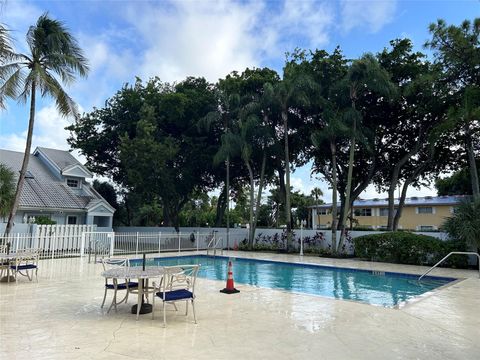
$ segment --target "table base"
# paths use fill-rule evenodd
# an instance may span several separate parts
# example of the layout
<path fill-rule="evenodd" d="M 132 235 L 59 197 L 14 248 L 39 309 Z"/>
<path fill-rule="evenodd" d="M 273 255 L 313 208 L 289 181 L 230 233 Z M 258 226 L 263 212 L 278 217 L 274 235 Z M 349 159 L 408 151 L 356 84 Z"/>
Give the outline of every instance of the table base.
<path fill-rule="evenodd" d="M 139 314 L 146 314 L 151 313 L 153 309 L 152 304 L 144 303 L 142 303 L 140 309 Z M 137 314 L 137 304 L 136 304 L 132 306 L 131 311 L 132 314 Z"/>

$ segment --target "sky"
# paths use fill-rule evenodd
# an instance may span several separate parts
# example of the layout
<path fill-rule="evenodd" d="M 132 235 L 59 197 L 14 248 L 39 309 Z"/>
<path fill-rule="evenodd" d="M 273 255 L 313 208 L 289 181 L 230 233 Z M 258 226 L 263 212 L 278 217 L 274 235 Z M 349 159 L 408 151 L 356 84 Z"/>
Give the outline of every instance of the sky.
<path fill-rule="evenodd" d="M 25 33 L 42 13 L 48 12 L 51 17 L 63 21 L 77 39 L 89 61 L 91 70 L 87 79 L 81 79 L 66 88 L 84 113 L 101 106 L 126 83 L 133 83 L 137 76 L 144 80 L 156 76 L 167 82 L 181 81 L 188 76 L 202 76 L 213 83 L 233 71 L 242 71 L 248 67 L 269 67 L 281 73 L 286 53 L 298 48 L 332 50 L 339 45 L 347 57 L 354 58 L 368 52 L 380 52 L 392 39 L 409 37 L 417 50 L 422 51 L 424 42 L 429 38 L 428 25 L 440 18 L 445 19 L 447 23 L 458 24 L 465 19 L 480 17 L 480 0 L 405 0 L 401 1 L 337 0 L 269 0 L 215 1 L 211 0 L 159 1 L 72 1 L 64 0 L 48 1 L 0 0 L 0 22 L 11 28 L 18 50 L 25 51 Z M 33 145 L 69 150 L 66 138 L 70 135 L 63 129 L 74 120 L 59 116 L 51 99 L 45 98 L 38 101 Z M 0 148 L 19 151 L 24 151 L 28 118 L 28 107 L 9 100 L 6 110 L 0 112 Z M 307 194 L 315 187 L 321 187 L 326 201 L 331 200 L 331 191 L 321 178 L 311 177 L 309 165 L 295 170 L 290 180 L 294 189 Z M 409 190 L 408 196 L 436 195 L 433 187 Z M 385 197 L 385 193 L 378 193 L 372 185 L 360 196 L 364 198 Z"/>

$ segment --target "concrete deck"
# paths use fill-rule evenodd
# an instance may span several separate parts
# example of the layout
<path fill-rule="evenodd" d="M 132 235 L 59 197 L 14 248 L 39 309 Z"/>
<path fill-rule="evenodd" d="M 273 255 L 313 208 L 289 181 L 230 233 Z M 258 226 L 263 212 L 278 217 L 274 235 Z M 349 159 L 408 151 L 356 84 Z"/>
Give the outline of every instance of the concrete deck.
<path fill-rule="evenodd" d="M 441 269 L 434 270 L 434 275 L 466 278 L 398 309 L 393 309 L 346 301 L 236 284 L 241 293 L 234 295 L 225 295 L 218 292 L 225 283 L 199 278 L 196 304 L 198 324 L 194 325 L 192 317 L 183 315 L 184 305 L 180 304 L 178 314 L 168 306 L 167 328 L 163 328 L 162 313 L 158 306 L 155 320 L 151 321 L 151 314 L 141 316 L 139 322 L 129 312 L 136 299 L 133 295 L 127 305 L 120 305 L 117 313 L 100 309 L 103 292 L 103 280 L 100 276 L 101 266 L 75 258 L 40 261 L 39 283 L 21 278 L 17 284 L 0 284 L 0 359 L 210 359 L 456 359 L 480 359 L 480 282 L 477 271 Z M 420 274 L 427 269 L 422 267 L 369 262 L 271 254 L 259 254 L 235 252 L 235 256 L 258 258 Z"/>

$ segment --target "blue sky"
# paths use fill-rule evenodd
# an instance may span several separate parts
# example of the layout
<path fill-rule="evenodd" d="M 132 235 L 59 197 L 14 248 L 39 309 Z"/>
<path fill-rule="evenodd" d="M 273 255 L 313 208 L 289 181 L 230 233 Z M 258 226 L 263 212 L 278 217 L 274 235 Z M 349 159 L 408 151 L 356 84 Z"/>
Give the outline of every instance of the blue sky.
<path fill-rule="evenodd" d="M 234 70 L 240 71 L 248 67 L 267 66 L 281 72 L 285 52 L 296 48 L 324 48 L 331 51 L 338 44 L 348 57 L 356 57 L 365 52 L 378 52 L 394 38 L 409 37 L 419 51 L 428 37 L 428 24 L 439 18 L 455 24 L 480 15 L 480 0 L 396 1 L 339 0 L 335 1 L 287 0 L 283 1 L 231 1 L 38 1 L 0 1 L 0 21 L 11 28 L 19 49 L 25 48 L 24 39 L 27 29 L 43 12 L 48 11 L 52 17 L 64 21 L 79 41 L 91 65 L 91 73 L 87 80 L 82 79 L 67 89 L 83 111 L 89 111 L 95 106 L 99 107 L 126 82 L 133 82 L 136 76 L 146 79 L 158 75 L 163 81 L 179 81 L 188 76 L 203 76 L 212 82 Z M 33 145 L 67 149 L 66 138 L 69 134 L 62 129 L 73 120 L 59 117 L 50 99 L 46 98 L 38 102 L 37 120 Z M 9 101 L 7 111 L 0 112 L 0 148 L 23 151 L 28 115 L 26 106 Z M 330 192 L 323 181 L 310 178 L 310 169 L 306 167 L 297 170 L 292 177 L 292 185 L 307 194 L 314 186 L 320 186 L 329 200 Z M 419 190 L 412 189 L 408 195 L 431 195 L 435 192 L 427 187 Z M 362 196 L 366 198 L 378 196 L 374 188 L 370 186 Z"/>

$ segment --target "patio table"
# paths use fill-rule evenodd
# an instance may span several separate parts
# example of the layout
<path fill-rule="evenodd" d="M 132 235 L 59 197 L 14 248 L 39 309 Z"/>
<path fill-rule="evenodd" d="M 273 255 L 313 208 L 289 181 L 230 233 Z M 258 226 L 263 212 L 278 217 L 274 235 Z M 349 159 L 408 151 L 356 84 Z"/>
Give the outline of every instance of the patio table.
<path fill-rule="evenodd" d="M 10 274 L 11 269 L 10 268 L 11 263 L 14 263 L 18 257 L 24 257 L 33 256 L 34 254 L 35 253 L 23 252 L 19 252 L 15 253 L 11 253 L 7 254 L 3 253 L 0 253 L 0 266 L 5 266 L 7 271 L 7 275 L 1 278 L 0 282 L 6 282 L 15 281 L 15 278 L 11 275 Z"/>
<path fill-rule="evenodd" d="M 138 279 L 138 289 L 129 292 L 138 292 L 138 297 L 137 304 L 132 307 L 132 313 L 136 313 L 137 321 L 141 312 L 143 314 L 152 312 L 152 307 L 150 304 L 146 304 L 144 300 L 144 295 L 148 298 L 148 294 L 154 291 L 153 288 L 149 288 L 148 281 L 151 278 L 157 278 L 163 276 L 164 272 L 164 267 L 160 266 L 148 266 L 143 269 L 139 266 L 137 267 L 119 268 L 115 268 L 104 271 L 101 275 L 106 278 L 121 279 Z"/>

